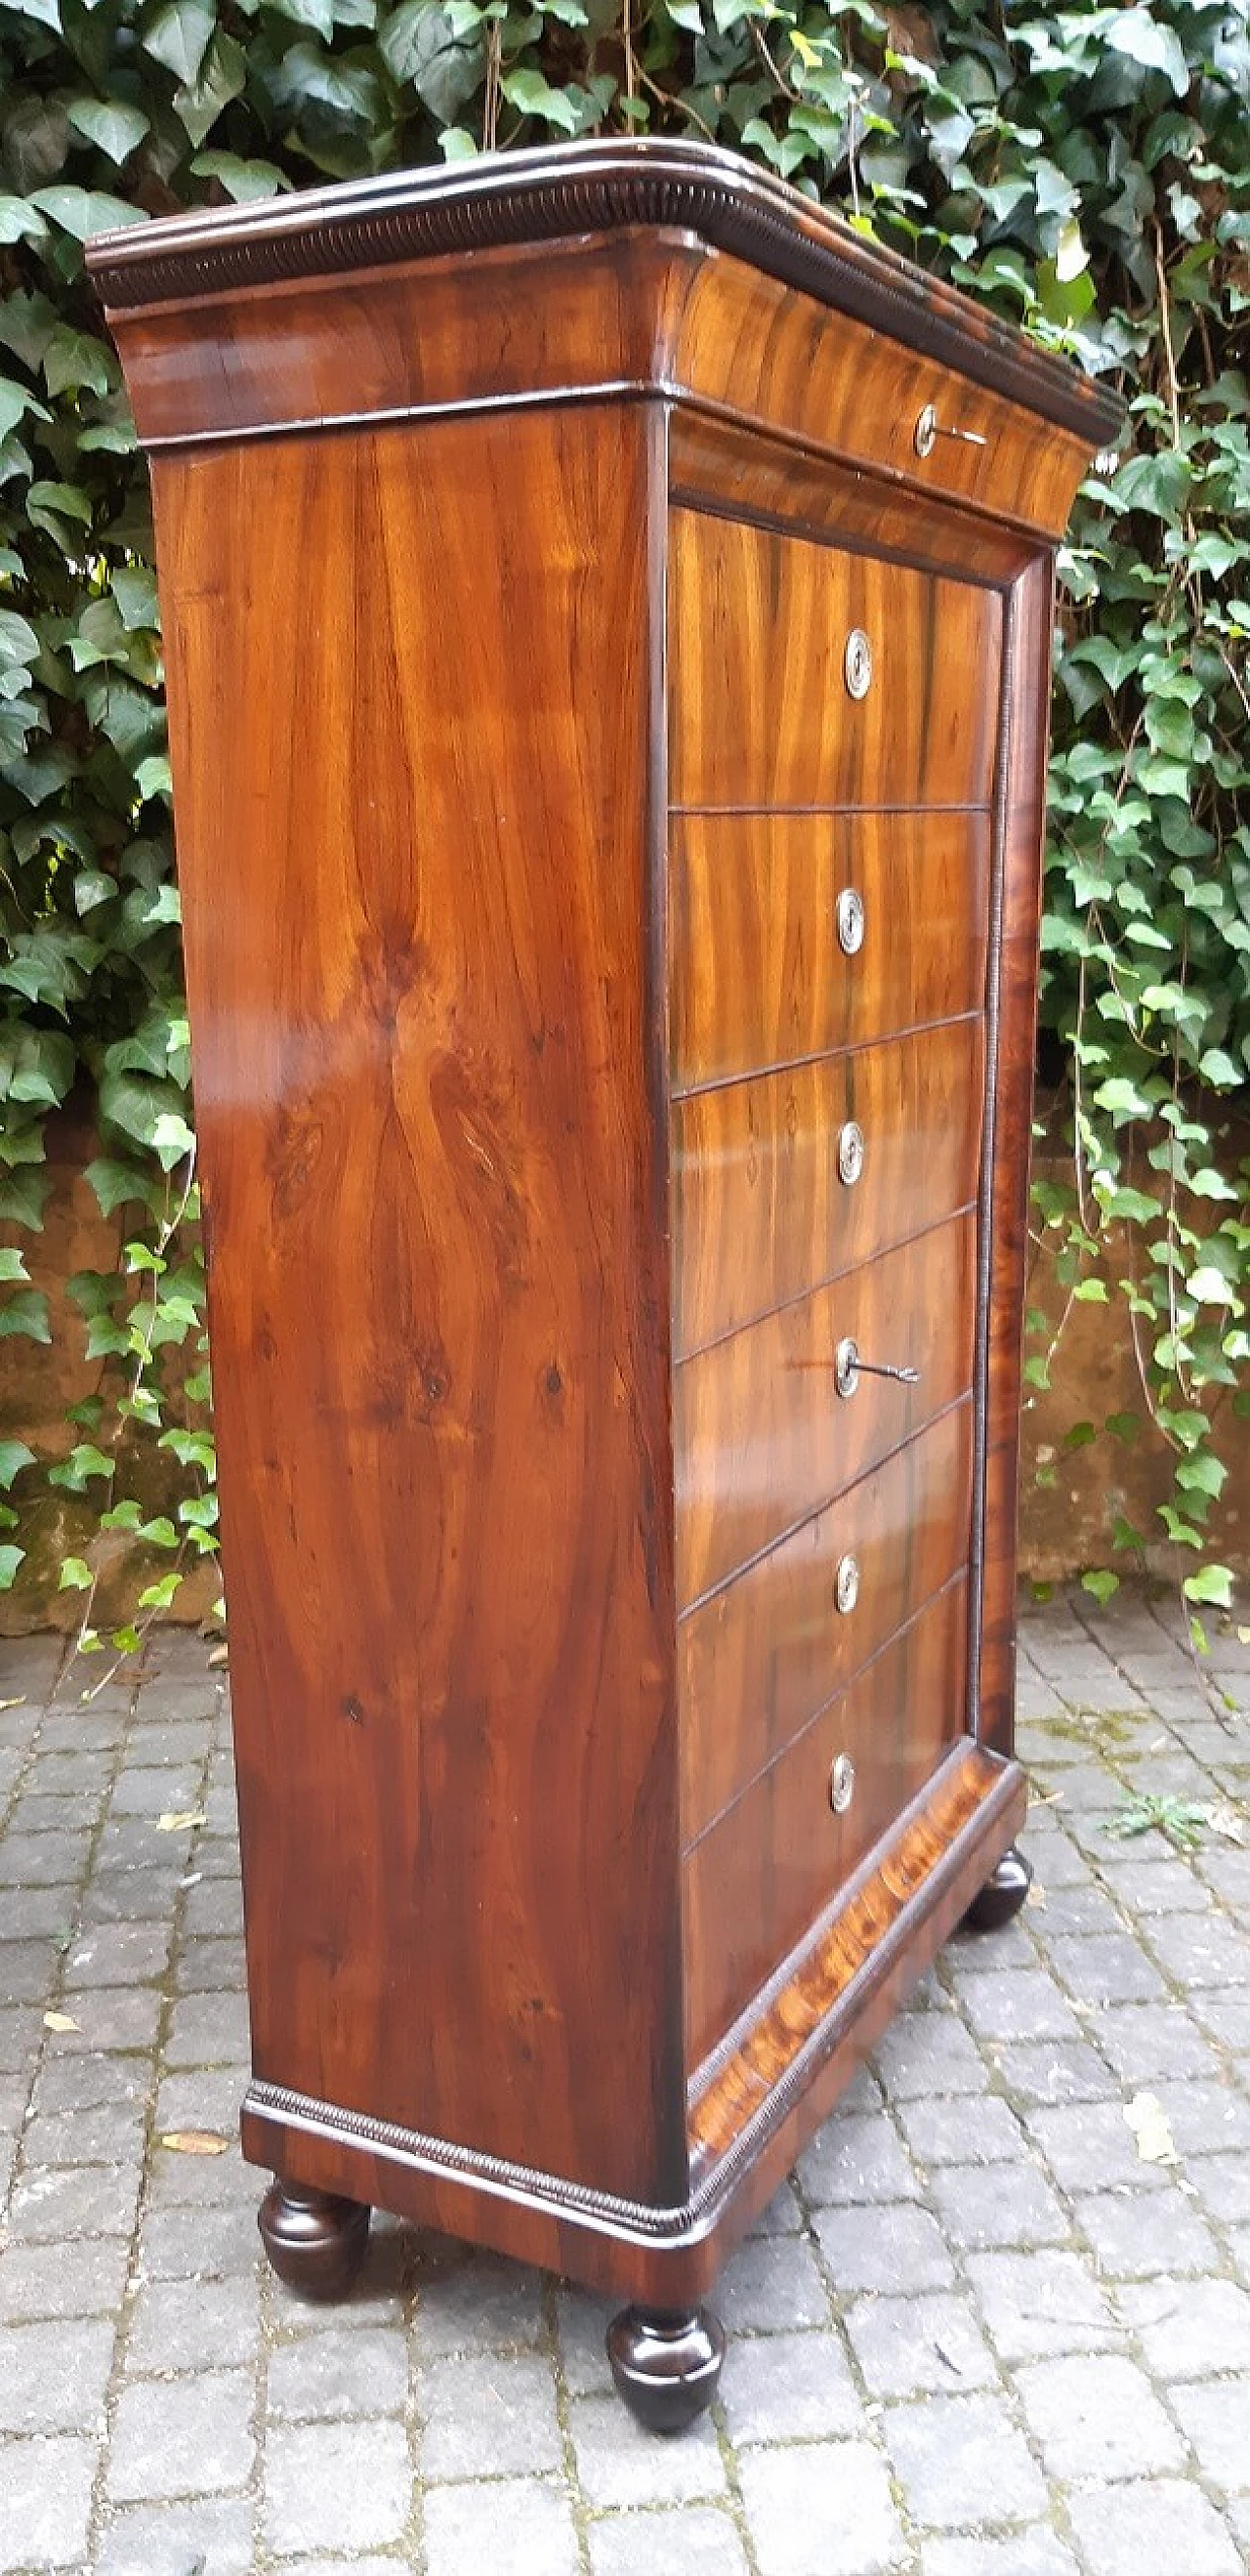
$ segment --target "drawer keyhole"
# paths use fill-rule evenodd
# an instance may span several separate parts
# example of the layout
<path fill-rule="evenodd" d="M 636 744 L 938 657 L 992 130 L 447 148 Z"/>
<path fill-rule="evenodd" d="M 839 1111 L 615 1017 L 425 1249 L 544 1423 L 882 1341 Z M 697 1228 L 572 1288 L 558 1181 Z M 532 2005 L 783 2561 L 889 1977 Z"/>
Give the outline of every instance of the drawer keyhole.
<path fill-rule="evenodd" d="M 873 660 L 871 644 L 863 629 L 852 628 L 847 638 L 844 655 L 844 677 L 848 695 L 857 702 L 866 696 L 871 685 L 873 673 Z"/>
<path fill-rule="evenodd" d="M 839 1132 L 837 1155 L 839 1176 L 842 1183 L 849 1187 L 857 1183 L 863 1171 L 865 1155 L 865 1142 L 862 1130 L 856 1121 L 847 1121 Z"/>
<path fill-rule="evenodd" d="M 858 1600 L 860 1588 L 860 1569 L 856 1557 L 849 1552 L 838 1561 L 835 1574 L 835 1602 L 838 1614 L 849 1615 L 854 1609 Z"/>
<path fill-rule="evenodd" d="M 833 1763 L 830 1776 L 829 1792 L 830 1804 L 835 1814 L 842 1815 L 848 1810 L 853 1800 L 855 1785 L 855 1766 L 849 1755 L 842 1753 L 837 1756 Z"/>

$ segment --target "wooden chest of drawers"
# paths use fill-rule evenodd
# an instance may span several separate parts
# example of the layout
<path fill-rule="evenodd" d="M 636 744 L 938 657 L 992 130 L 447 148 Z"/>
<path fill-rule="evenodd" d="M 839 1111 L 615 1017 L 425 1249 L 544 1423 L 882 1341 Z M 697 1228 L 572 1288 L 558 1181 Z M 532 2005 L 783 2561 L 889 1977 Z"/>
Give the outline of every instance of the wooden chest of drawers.
<path fill-rule="evenodd" d="M 142 228 L 91 250 L 153 462 L 210 1286 L 253 2031 L 244 2148 L 278 2175 L 261 2223 L 283 2277 L 328 2293 L 350 2276 L 373 2203 L 560 2269 L 632 2300 L 609 2339 L 620 2384 L 651 2422 L 684 2421 L 715 2385 L 722 2339 L 700 2298 L 906 1989 L 963 1914 L 1002 1920 L 1027 1883 L 1010 1847 L 1025 1805 L 1011 1740 L 1016 1413 L 1053 547 L 1088 455 L 1115 423 L 1115 405 L 954 297 L 724 155 L 672 146 L 586 145 Z"/>

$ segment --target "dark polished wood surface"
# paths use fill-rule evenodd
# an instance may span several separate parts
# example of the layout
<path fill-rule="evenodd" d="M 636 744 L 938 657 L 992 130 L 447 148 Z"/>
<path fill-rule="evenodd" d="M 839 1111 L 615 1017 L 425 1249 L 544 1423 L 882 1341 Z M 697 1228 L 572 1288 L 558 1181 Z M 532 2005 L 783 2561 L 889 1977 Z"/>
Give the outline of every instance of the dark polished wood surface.
<path fill-rule="evenodd" d="M 701 1092 L 674 1105 L 672 1131 L 675 1354 L 682 1359 L 975 1202 L 977 1190 L 984 1091 L 984 1040 L 981 1020 L 970 1017 L 918 1035 Z"/>
<path fill-rule="evenodd" d="M 669 638 L 671 669 L 670 798 L 676 808 L 978 805 L 990 798 L 996 740 L 1002 610 L 997 593 L 700 511 L 677 509 L 671 530 Z M 868 638 L 873 678 L 865 696 L 854 700 L 843 677 L 847 641 L 856 630 Z"/>
<path fill-rule="evenodd" d="M 696 2069 L 888 1829 L 966 1726 L 967 1585 L 957 1577 L 787 1746 L 695 1845 L 683 1864 L 683 1907 L 687 2060 Z M 830 1794 L 831 1766 L 843 1756 L 855 1767 L 851 1801 L 844 1814 L 834 1813 Z"/>
<path fill-rule="evenodd" d="M 973 1431 L 971 1400 L 965 1397 L 915 1439 L 682 1619 L 677 1638 L 682 1767 L 682 1833 L 687 1843 L 704 1831 L 731 1799 L 966 1561 L 969 1551 Z M 849 1610 L 837 1607 L 837 1572 L 847 1558 L 855 1559 L 859 1590 Z"/>
<path fill-rule="evenodd" d="M 674 816 L 670 826 L 671 1082 L 675 1093 L 979 1012 L 985 1005 L 992 825 L 990 813 L 884 813 Z M 863 908 L 863 943 L 853 956 L 842 951 L 837 932 L 837 898 L 848 888 L 859 894 Z"/>
<path fill-rule="evenodd" d="M 430 427 L 416 472 L 402 431 L 274 446 L 258 481 L 243 450 L 156 469 L 197 1105 L 212 1246 L 211 1304 L 256 2072 L 308 2092 L 633 2195 L 680 2193 L 684 2152 L 679 2092 L 655 2079 L 680 2053 L 666 1291 L 644 1032 L 649 605 L 637 534 L 649 510 L 645 424 L 588 414 Z M 482 545 L 494 493 L 517 478 L 509 526 Z M 613 2032 L 613 2086 L 583 2082 L 607 2025 Z M 511 684 L 517 630 L 525 633 L 525 690 Z"/>
<path fill-rule="evenodd" d="M 1016 1416 L 1053 541 L 1110 407 L 997 326 L 772 187 L 668 158 L 664 211 L 642 213 L 657 161 L 577 151 L 221 217 L 97 252 L 154 478 L 210 1280 L 255 2063 L 243 2143 L 281 2178 L 265 2209 L 275 2264 L 346 2278 L 375 2205 L 673 2312 L 691 2311 L 925 1963 L 993 1878 L 1024 1814 L 1011 1737 Z M 837 1391 L 837 1346 L 852 1337 L 864 1361 L 919 1372 Z M 965 440 L 915 441 L 927 405 Z M 650 2327 L 617 2336 L 631 2369 Z"/>

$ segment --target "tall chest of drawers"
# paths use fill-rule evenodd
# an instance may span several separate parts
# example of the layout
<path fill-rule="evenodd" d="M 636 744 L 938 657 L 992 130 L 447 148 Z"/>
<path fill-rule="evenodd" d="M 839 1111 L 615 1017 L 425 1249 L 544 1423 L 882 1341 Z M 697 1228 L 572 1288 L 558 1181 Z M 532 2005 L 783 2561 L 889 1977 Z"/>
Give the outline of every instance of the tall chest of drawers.
<path fill-rule="evenodd" d="M 373 182 L 107 237 L 90 250 L 152 460 L 210 1288 L 253 2044 L 243 2146 L 275 2173 L 261 2228 L 282 2277 L 316 2295 L 347 2284 L 375 2204 L 620 2294 L 609 2346 L 621 2390 L 660 2428 L 687 2421 L 715 2386 L 723 2341 L 704 2293 L 925 1962 L 961 1920 L 1002 1921 L 1024 1895 L 1022 1778 L 1011 1754 L 1016 1428 L 1053 552 L 1086 459 L 1117 422 L 1110 399 L 777 184 L 710 150 L 606 143 Z"/>

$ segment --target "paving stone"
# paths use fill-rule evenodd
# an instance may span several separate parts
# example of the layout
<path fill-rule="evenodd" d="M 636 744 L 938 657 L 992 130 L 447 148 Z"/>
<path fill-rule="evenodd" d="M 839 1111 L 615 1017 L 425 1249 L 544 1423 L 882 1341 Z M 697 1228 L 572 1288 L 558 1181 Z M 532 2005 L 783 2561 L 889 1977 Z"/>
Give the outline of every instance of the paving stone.
<path fill-rule="evenodd" d="M 1168 1976 L 1185 1989 L 1250 1986 L 1250 1933 L 1216 1913 L 1200 1916 L 1179 1916 L 1151 1925 L 1150 1942 Z"/>
<path fill-rule="evenodd" d="M 63 2008 L 77 2026 L 76 2030 L 56 2035 L 55 2053 L 68 2055 L 100 2051 L 150 2052 L 157 2042 L 165 2001 L 156 1985 L 131 1988 L 96 1988 L 80 1991 L 64 1999 Z"/>
<path fill-rule="evenodd" d="M 860 2297 L 847 2308 L 846 2326 L 864 2381 L 874 2399 L 958 2391 L 996 2385 L 997 2373 L 974 2305 L 957 2293 L 928 2293 L 898 2298 Z"/>
<path fill-rule="evenodd" d="M 264 2461 L 262 2523 L 267 2546 L 277 2554 L 315 2550 L 351 2553 L 393 2545 L 401 2539 L 410 2520 L 413 2490 L 412 2470 L 406 2434 L 398 2421 L 383 2419 L 273 2428 L 267 2436 Z"/>
<path fill-rule="evenodd" d="M 918 2198 L 918 2181 L 887 2114 L 878 2107 L 863 2114 L 836 2116 L 824 2124 L 798 2165 L 797 2175 L 804 2194 L 811 2206 L 843 2206 Z"/>
<path fill-rule="evenodd" d="M 233 2137 L 236 2131 L 241 2097 L 240 2070 L 234 2065 L 225 2067 L 201 2068 L 166 2075 L 159 2087 L 155 2109 L 155 2126 L 158 2134 L 197 2128 L 212 2130 Z"/>
<path fill-rule="evenodd" d="M 561 2464 L 552 2374 L 546 2358 L 522 2352 L 440 2360 L 420 2371 L 417 2386 L 418 2410 L 424 2426 L 421 2457 L 422 2475 L 432 2480 L 547 2470 Z"/>
<path fill-rule="evenodd" d="M 250 2062 L 250 2030 L 246 1997 L 229 1991 L 222 1993 L 194 1994 L 181 1997 L 173 2009 L 165 2051 L 166 2064 L 172 2068 L 227 2065 L 236 2070 L 245 2070 Z"/>
<path fill-rule="evenodd" d="M 1051 2477 L 1064 2482 L 1160 2475 L 1185 2465 L 1184 2445 L 1142 2370 L 1127 2357 L 1105 2354 L 1072 2356 L 1038 2363 L 1020 2372 L 1015 2383 L 1024 2413 Z"/>
<path fill-rule="evenodd" d="M 868 2576 L 903 2563 L 907 2553 L 880 2453 L 865 2443 L 802 2444 L 745 2453 L 740 2465 L 743 2499 L 761 2576 Z"/>
<path fill-rule="evenodd" d="M 132 2305 L 126 2351 L 126 2368 L 131 2377 L 253 2364 L 260 2344 L 260 2308 L 256 2287 L 245 2275 L 225 2282 L 200 2281 L 192 2293 L 180 2282 L 149 2282 L 139 2289 Z"/>
<path fill-rule="evenodd" d="M 806 2228 L 806 2215 L 798 2198 L 792 2177 L 785 2182 L 753 2220 L 749 2233 L 751 2237 L 775 2237 L 803 2233 Z"/>
<path fill-rule="evenodd" d="M 93 2051 L 72 2054 L 48 2048 L 41 2063 L 31 2103 L 32 2112 L 44 2118 L 62 2118 L 110 2105 L 131 2105 L 141 2116 L 153 2088 L 151 2059 Z"/>
<path fill-rule="evenodd" d="M 181 2208 L 149 2209 L 144 2216 L 139 2242 L 140 2273 L 149 2279 L 185 2282 L 194 2279 L 230 2278 L 254 2274 L 261 2251 L 254 2212 L 250 2219 L 245 2211 L 232 2206 L 220 2209 Z"/>
<path fill-rule="evenodd" d="M 1180 1855 L 1155 1860 L 1153 1844 L 1127 1857 L 1132 1847 L 1121 1846 L 1121 1859 L 1115 1873 L 1115 1893 L 1120 1902 L 1135 1916 L 1148 1924 L 1154 1916 L 1210 1910 L 1210 1890 Z"/>
<path fill-rule="evenodd" d="M 1250 2095 L 1230 2083 L 1205 2083 L 1193 2081 L 1183 2084 L 1168 2080 L 1154 2087 L 1167 2116 L 1175 2141 L 1187 2163 L 1210 2155 L 1237 2152 L 1250 2157 Z"/>
<path fill-rule="evenodd" d="M 122 2236 L 27 2244 L 10 2242 L 0 2246 L 0 2325 L 30 2319 L 76 2319 L 97 2316 L 113 2318 L 121 2307 L 128 2269 L 129 2242 Z"/>
<path fill-rule="evenodd" d="M 1114 2006 L 1099 2016 L 1096 2027 L 1097 2043 L 1129 2087 L 1154 2086 L 1163 2077 L 1209 2079 L 1217 2073 L 1217 2062 L 1211 2049 L 1181 2004 L 1128 2003 Z"/>
<path fill-rule="evenodd" d="M 469 2571 L 498 2565 L 502 2541 L 508 2576 L 579 2576 L 580 2561 L 576 2534 L 567 2494 L 533 2479 L 507 2479 L 500 2482 L 430 2489 L 424 2504 L 424 2537 L 426 2576 L 469 2576 Z"/>
<path fill-rule="evenodd" d="M 920 2576 L 1077 2576 L 1076 2561 L 1051 2530 L 1041 2525 L 1027 2531 L 1013 2532 L 1009 2538 L 988 2539 L 963 2536 L 936 2538 L 924 2542 L 921 2553 Z"/>
<path fill-rule="evenodd" d="M 1169 2187 L 1167 2167 L 1142 2163 L 1135 2132 L 1125 2116 L 1126 2100 L 1029 2111 L 1027 2124 L 1061 2187 L 1071 2192 L 1094 2191 L 1121 2183 L 1140 2191 L 1165 2190 Z"/>
<path fill-rule="evenodd" d="M 998 2163 L 1027 2155 L 1028 2147 L 1018 2119 L 1005 2101 L 993 2096 L 978 2100 L 973 2107 L 958 2097 L 937 2097 L 901 2105 L 899 2115 L 911 2152 L 926 2165 Z"/>
<path fill-rule="evenodd" d="M 268 2411 L 275 2420 L 332 2418 L 361 2415 L 402 2414 L 408 2398 L 408 2363 L 402 2335 L 378 2326 L 347 2335 L 310 2335 L 277 2347 L 271 2354 L 268 2375 Z"/>
<path fill-rule="evenodd" d="M 828 2323 L 829 2303 L 811 2242 L 804 2237 L 789 2237 L 749 2241 L 740 2246 L 721 2275 L 716 2294 L 717 2310 L 729 2334 L 764 2332 L 789 2326 L 812 2327 Z"/>
<path fill-rule="evenodd" d="M 1168 2273 L 1190 2273 L 1219 2267 L 1217 2244 L 1188 2193 L 1177 2190 L 1151 2195 L 1149 2225 L 1143 2224 L 1142 2203 L 1133 2188 L 1079 2198 L 1075 2207 L 1076 2224 L 1091 2246 L 1098 2270 L 1111 2280 L 1145 2279 Z M 1212 2158 L 1208 2171 L 1222 2161 Z"/>
<path fill-rule="evenodd" d="M 1000 2357 L 1009 2366 L 1045 2356 L 1113 2348 L 1125 2340 L 1107 2298 L 1083 2260 L 1071 2251 L 1049 2248 L 1031 2252 L 987 2252 L 967 2256 L 967 2274 Z"/>
<path fill-rule="evenodd" d="M 939 2226 L 928 2211 L 905 2203 L 882 2207 L 817 2212 L 814 2224 L 840 2298 L 860 2291 L 914 2293 L 953 2286 L 953 2264 Z"/>
<path fill-rule="evenodd" d="M 417 2273 L 416 2352 L 423 2362 L 440 2354 L 475 2353 L 517 2346 L 536 2347 L 543 2333 L 542 2276 L 530 2268 L 485 2255 L 465 2259 L 461 2249 L 448 2247 L 438 2262 L 426 2257 Z"/>
<path fill-rule="evenodd" d="M 156 1819 L 163 1813 L 189 1813 L 195 1808 L 200 1784 L 200 1769 L 198 1764 L 177 1768 L 132 1766 L 127 1762 L 119 1771 L 114 1788 L 110 1811 L 113 1816 L 138 1816 Z"/>
<path fill-rule="evenodd" d="M 1244 1994 L 1236 1990 L 1197 1990 L 1190 2000 L 1190 2007 L 1204 2028 L 1223 2046 L 1237 2054 L 1250 2053 L 1250 1993 Z"/>
<path fill-rule="evenodd" d="M 1191 2444 L 1204 2477 L 1217 2487 L 1229 2492 L 1250 2492 L 1250 2400 L 1245 2376 L 1178 2386 L 1171 2393 L 1171 2403 Z"/>
<path fill-rule="evenodd" d="M 1077 2043 L 1045 2041 L 986 2044 L 986 2053 L 1005 2090 L 1018 2109 L 1032 2103 L 1047 2104 L 1121 2097 L 1120 2083 L 1096 2051 L 1086 2032 Z"/>
<path fill-rule="evenodd" d="M 46 2004 L 59 1980 L 62 1966 L 62 1954 L 53 1941 L 32 1941 L 6 1943 L 3 1958 L 3 1991 L 8 2004 L 28 2002 Z"/>
<path fill-rule="evenodd" d="M 1224 2224 L 1250 2224 L 1250 2160 L 1242 2153 L 1206 2155 L 1193 2161 L 1187 2177 L 1192 2194 L 1209 2214 Z"/>
<path fill-rule="evenodd" d="M 142 2163 L 146 2110 L 142 2095 L 131 2099 L 120 2099 L 29 2118 L 23 2138 L 23 2154 L 27 2167 L 106 2164 L 118 2167 Z"/>
<path fill-rule="evenodd" d="M 943 2012 L 913 2012 L 893 2023 L 874 2053 L 874 2065 L 891 2098 L 900 2102 L 937 2093 L 975 2093 L 987 2089 L 989 2079 L 985 2065 L 971 2037 L 954 2014 Z"/>
<path fill-rule="evenodd" d="M 189 2503 L 115 2509 L 106 2527 L 95 2564 L 95 2576 L 194 2576 L 198 2568 L 206 2576 L 252 2576 L 254 2507 L 249 2499 L 200 2498 Z"/>
<path fill-rule="evenodd" d="M 1003 2401 L 995 2395 L 936 2397 L 887 2409 L 880 2425 L 912 2518 L 924 2527 L 950 2529 L 1015 2520 L 1035 2520 L 1047 2511 L 1044 2483 Z"/>
<path fill-rule="evenodd" d="M 1215 2279 L 1183 2282 L 1165 2281 L 1124 2285 L 1117 2293 L 1120 2315 L 1140 2340 L 1148 2367 L 1161 2379 L 1183 2380 L 1216 2375 L 1226 2371 L 1250 2371 L 1250 2294 L 1230 2281 Z"/>
<path fill-rule="evenodd" d="M 1075 2044 L 1081 2028 L 1067 2000 L 1047 1973 L 1033 1967 L 985 1975 L 965 1989 L 961 2000 L 967 2017 L 980 2037 L 990 2041 L 1059 2040 Z"/>
<path fill-rule="evenodd" d="M 72 2241 L 77 2236 L 129 2234 L 133 2226 L 140 2179 L 134 2168 L 118 2169 L 105 2166 L 40 2168 L 23 2175 L 14 2187 L 8 2221 L 10 2235 L 15 2242 Z"/>
<path fill-rule="evenodd" d="M 26 2434 L 94 2431 L 100 2418 L 113 2356 L 114 2330 L 111 2321 L 74 2322 L 9 2324 L 0 2335 L 0 2434 Z"/>
<path fill-rule="evenodd" d="M 44 2036 L 41 2015 L 37 2008 L 6 2003 L 0 2005 L 0 2073 L 28 2073 L 37 2057 Z"/>
<path fill-rule="evenodd" d="M 66 1958 L 65 1981 L 68 1991 L 132 1984 L 150 1984 L 165 1976 L 172 1939 L 172 1926 L 164 1922 L 151 1923 L 127 1922 L 98 1924 L 73 1944 Z"/>
<path fill-rule="evenodd" d="M 88 1824 L 78 1830 L 43 1834 L 22 1834 L 14 1831 L 0 1839 L 0 1885 L 6 1892 L 47 1888 L 75 1888 L 85 1872 L 90 1842 L 90 1828 Z"/>
<path fill-rule="evenodd" d="M 237 1879 L 219 1878 L 204 1878 L 188 1891 L 183 1918 L 185 1934 L 188 1939 L 242 1935 L 243 1917 L 241 1885 Z"/>
<path fill-rule="evenodd" d="M 606 2350 L 606 2330 L 620 2302 L 600 2299 L 564 2283 L 556 2292 L 557 2329 L 565 2382 L 570 2393 L 575 2396 L 609 2391 L 613 2385 Z"/>
<path fill-rule="evenodd" d="M 1026 2247 L 1063 2242 L 1071 2233 L 1064 2210 L 1040 2171 L 1029 2161 L 980 2168 L 939 2167 L 930 2175 L 929 2191 L 946 2241 L 957 2248 Z"/>
<path fill-rule="evenodd" d="M 115 2501 L 158 2501 L 190 2494 L 212 2495 L 244 2483 L 252 2470 L 254 2446 L 250 2425 L 254 2394 L 251 2375 L 242 2371 L 200 2373 L 192 2380 L 138 2381 L 124 2388 L 117 2404 L 107 2477 L 108 2492 Z"/>
<path fill-rule="evenodd" d="M 830 2332 L 777 2332 L 733 2341 L 720 2387 L 730 2436 L 735 2444 L 859 2434 L 866 2430 L 861 2403 L 840 2341 Z"/>
<path fill-rule="evenodd" d="M 1111 1934 L 1055 1939 L 1048 1947 L 1055 1968 L 1074 1999 L 1099 2007 L 1124 2001 L 1163 2001 L 1166 1991 L 1161 1976 L 1134 1938 L 1127 1931 Z"/>
<path fill-rule="evenodd" d="M 177 1981 L 179 1993 L 234 1991 L 244 1992 L 246 1988 L 246 1961 L 242 1942 L 236 1938 L 211 1939 L 200 1937 L 186 1943 L 178 1960 Z"/>
<path fill-rule="evenodd" d="M 265 2185 L 264 2176 L 244 2163 L 238 2146 L 237 2097 L 235 2115 L 215 2128 L 211 2121 L 195 2117 L 184 2118 L 178 2126 L 210 2128 L 228 2140 L 227 2150 L 212 2156 L 189 2154 L 162 2145 L 164 2135 L 177 2135 L 177 2129 L 158 2122 L 146 2187 L 148 2207 L 189 2206 L 200 2208 L 230 2206 L 253 2226 Z"/>
<path fill-rule="evenodd" d="M 590 2396 L 571 2403 L 569 2424 L 580 2482 L 592 2508 L 633 2507 L 715 2497 L 726 2492 L 725 2469 L 710 2416 L 704 2415 L 680 2439 L 662 2440 L 642 2429 L 617 2397 Z M 476 2458 L 462 2474 L 480 2473 L 482 2455 L 480 2442 Z"/>
<path fill-rule="evenodd" d="M 96 2454 L 94 2443 L 79 2439 L 49 2437 L 25 2441 L 0 2441 L 0 2570 L 81 2568 L 85 2560 Z"/>
<path fill-rule="evenodd" d="M 1154 2480 L 1075 2492 L 1068 2501 L 1075 2541 L 1099 2576 L 1142 2576 L 1143 2567 L 1177 2576 L 1242 2576 L 1240 2554 L 1210 2503 L 1194 2484 L 1170 2480 Z"/>
<path fill-rule="evenodd" d="M 1036 1873 L 1029 1901 L 1029 1913 L 1035 1935 L 1043 1950 L 1056 1935 L 1087 1934 L 1118 1931 L 1122 1928 L 1116 1906 L 1108 1890 L 1087 1878 L 1070 1885 L 1060 1884 L 1047 1887 Z"/>
<path fill-rule="evenodd" d="M 739 2535 L 725 2512 L 714 2507 L 694 2505 L 683 2509 L 612 2515 L 589 2525 L 588 2540 L 592 2576 L 676 2576 L 747 2576 L 747 2564 Z M 453 2576 L 468 2576 L 472 2561 L 460 2560 Z M 546 2571 L 535 2562 L 535 2576 L 546 2576 Z M 432 2561 L 430 2576 L 439 2576 Z"/>

